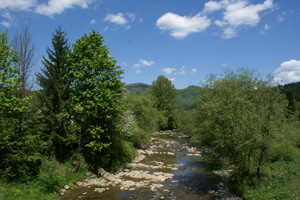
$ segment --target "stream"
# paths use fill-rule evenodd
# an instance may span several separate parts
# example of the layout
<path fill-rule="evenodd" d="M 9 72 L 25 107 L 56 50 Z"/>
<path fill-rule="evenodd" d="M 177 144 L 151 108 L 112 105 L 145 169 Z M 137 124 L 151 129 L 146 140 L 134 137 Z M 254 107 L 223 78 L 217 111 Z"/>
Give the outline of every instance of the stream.
<path fill-rule="evenodd" d="M 59 200 L 71 200 L 75 199 L 94 200 L 100 200 L 151 199 L 196 200 L 221 199 L 235 200 L 240 199 L 229 193 L 221 177 L 213 172 L 221 168 L 221 163 L 216 160 L 203 159 L 203 150 L 199 147 L 192 145 L 187 137 L 178 133 L 170 131 L 156 132 L 148 145 L 145 149 L 138 150 L 139 154 L 132 163 L 128 164 L 115 173 L 101 172 L 101 177 L 87 180 L 83 182 L 78 182 L 72 187 L 65 186 L 62 190 Z"/>

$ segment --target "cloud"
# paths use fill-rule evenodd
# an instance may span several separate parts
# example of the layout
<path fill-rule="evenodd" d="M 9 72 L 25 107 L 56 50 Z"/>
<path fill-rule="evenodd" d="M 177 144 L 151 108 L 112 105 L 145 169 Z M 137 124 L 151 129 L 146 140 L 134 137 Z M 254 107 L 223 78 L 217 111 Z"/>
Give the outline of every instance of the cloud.
<path fill-rule="evenodd" d="M 90 22 L 90 24 L 95 24 L 96 22 L 96 20 L 95 19 L 91 19 Z"/>
<path fill-rule="evenodd" d="M 52 17 L 53 15 L 60 14 L 66 9 L 70 9 L 75 7 L 78 6 L 84 9 L 88 7 L 88 5 L 94 2 L 94 0 L 49 0 L 47 4 L 41 4 L 36 7 L 35 12 L 40 14 Z"/>
<path fill-rule="evenodd" d="M 273 3 L 272 0 L 266 0 L 263 4 L 259 4 L 253 5 L 255 4 L 250 4 L 246 1 L 240 1 L 236 3 L 230 4 L 225 8 L 224 16 L 223 19 L 224 20 L 230 24 L 228 25 L 235 26 L 246 25 L 251 26 L 255 26 L 259 23 L 260 19 L 259 12 L 263 11 L 264 10 L 269 9 L 273 7 Z"/>
<path fill-rule="evenodd" d="M 192 73 L 196 73 L 197 71 L 198 70 L 194 68 L 193 70 L 192 68 Z"/>
<path fill-rule="evenodd" d="M 28 10 L 32 7 L 36 5 L 37 1 L 38 0 L 1 0 L 0 7 L 0 9 L 5 9 L 19 11 L 24 11 Z"/>
<path fill-rule="evenodd" d="M 260 4 L 250 4 L 248 0 L 223 0 L 219 1 L 210 1 L 206 3 L 202 12 L 208 14 L 215 11 L 222 10 L 223 17 L 222 20 L 215 20 L 214 24 L 218 26 L 223 28 L 223 33 L 222 38 L 227 39 L 232 38 L 237 36 L 238 28 L 246 26 L 257 26 L 260 21 L 261 16 L 260 15 L 261 12 L 270 9 L 274 7 L 273 0 L 266 0 Z"/>
<path fill-rule="evenodd" d="M 136 18 L 136 14 L 134 13 L 127 12 L 126 14 L 131 21 L 134 21 Z"/>
<path fill-rule="evenodd" d="M 170 31 L 170 35 L 177 39 L 182 39 L 188 36 L 189 34 L 197 32 L 201 32 L 203 31 L 210 26 L 211 22 L 206 16 L 202 16 L 199 14 L 193 17 L 182 16 L 169 12 L 162 16 L 156 21 L 156 25 L 159 29 L 164 30 L 168 30 Z"/>
<path fill-rule="evenodd" d="M 114 23 L 119 25 L 123 25 L 127 23 L 127 21 L 124 17 L 122 13 L 117 13 L 119 14 L 107 14 L 104 20 L 104 21 L 108 21 L 112 23 Z"/>
<path fill-rule="evenodd" d="M 229 39 L 237 36 L 237 33 L 235 29 L 231 27 L 226 27 L 228 28 L 224 28 L 222 38 L 227 39 Z"/>
<path fill-rule="evenodd" d="M 279 81 L 280 79 L 283 83 L 296 82 L 300 81 L 300 60 L 293 60 L 295 59 L 281 63 L 280 67 L 278 68 L 274 71 L 275 80 Z"/>
<path fill-rule="evenodd" d="M 269 30 L 271 28 L 267 23 L 266 25 L 265 23 L 264 30 Z"/>
<path fill-rule="evenodd" d="M 145 60 L 143 59 L 139 59 L 139 62 L 134 64 L 132 67 L 133 68 L 137 68 L 145 66 L 150 66 L 154 64 L 155 64 L 155 62 L 150 60 L 150 61 Z"/>
<path fill-rule="evenodd" d="M 10 23 L 6 21 L 2 21 L 1 23 L 0 21 L 0 25 L 4 26 L 8 28 L 12 25 Z"/>
<path fill-rule="evenodd" d="M 167 77 L 170 81 L 175 82 L 177 80 L 174 78 L 169 78 Z"/>
<path fill-rule="evenodd" d="M 264 35 L 268 29 L 269 30 L 271 27 L 267 24 L 265 24 L 264 27 L 265 28 L 261 31 L 259 32 L 263 35 Z"/>
<path fill-rule="evenodd" d="M 134 72 L 137 74 L 143 72 L 139 69 L 138 69 Z"/>
<path fill-rule="evenodd" d="M 204 8 L 204 12 L 211 12 L 219 10 L 223 7 L 222 6 L 220 2 L 210 1 L 208 2 L 206 2 Z"/>
<path fill-rule="evenodd" d="M 115 23 L 117 25 L 122 25 L 126 28 L 124 29 L 127 30 L 131 28 L 131 26 L 127 24 L 130 22 L 132 22 L 136 20 L 136 15 L 137 14 L 128 12 L 124 14 L 123 13 L 111 14 L 107 14 L 105 18 L 104 17 L 104 21 L 109 21 L 107 22 Z M 141 18 L 137 19 L 141 22 Z"/>
<path fill-rule="evenodd" d="M 150 66 L 154 64 L 154 61 L 149 61 L 141 59 L 139 60 L 142 65 L 145 66 Z"/>
<path fill-rule="evenodd" d="M 160 71 L 164 72 L 166 74 L 171 74 L 175 71 L 177 70 L 174 68 L 165 68 Z"/>

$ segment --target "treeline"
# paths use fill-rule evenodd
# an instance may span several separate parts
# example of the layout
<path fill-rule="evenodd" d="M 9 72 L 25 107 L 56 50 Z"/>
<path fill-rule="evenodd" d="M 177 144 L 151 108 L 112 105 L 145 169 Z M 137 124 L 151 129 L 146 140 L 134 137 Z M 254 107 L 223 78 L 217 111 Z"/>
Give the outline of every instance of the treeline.
<path fill-rule="evenodd" d="M 180 111 L 177 116 L 178 126 L 181 131 L 189 135 L 197 142 L 208 148 L 210 154 L 224 159 L 224 168 L 229 172 L 229 180 L 231 189 L 245 199 L 297 199 L 300 194 L 300 166 L 300 124 L 298 120 L 299 108 L 291 106 L 295 100 L 289 93 L 285 94 L 280 92 L 280 88 L 274 82 L 272 78 L 263 78 L 255 70 L 251 70 L 244 68 L 240 68 L 235 71 L 229 69 L 224 71 L 223 75 L 212 74 L 207 77 L 206 83 L 202 85 L 196 105 L 193 109 Z"/>
<path fill-rule="evenodd" d="M 40 72 L 36 74 L 38 90 L 32 91 L 24 84 L 28 84 L 28 78 L 22 80 L 22 68 L 18 63 L 28 61 L 26 57 L 22 58 L 18 51 L 13 47 L 5 31 L 0 34 L 0 179 L 0 198 L 7 199 L 46 199 L 58 197 L 52 192 L 57 193 L 61 187 L 84 178 L 91 172 L 96 174 L 100 168 L 111 171 L 115 170 L 124 163 L 132 160 L 136 155 L 136 149 L 145 145 L 150 138 L 152 132 L 162 129 L 171 129 L 176 128 L 174 102 L 175 104 L 176 92 L 174 86 L 166 77 L 160 76 L 154 81 L 151 87 L 150 97 L 142 96 L 137 97 L 128 95 L 121 80 L 124 72 L 116 64 L 116 60 L 109 55 L 108 48 L 104 45 L 103 36 L 94 30 L 90 34 L 85 34 L 73 44 L 69 44 L 66 33 L 59 27 L 53 34 L 51 47 L 47 47 L 46 54 L 42 59 L 43 66 Z"/>

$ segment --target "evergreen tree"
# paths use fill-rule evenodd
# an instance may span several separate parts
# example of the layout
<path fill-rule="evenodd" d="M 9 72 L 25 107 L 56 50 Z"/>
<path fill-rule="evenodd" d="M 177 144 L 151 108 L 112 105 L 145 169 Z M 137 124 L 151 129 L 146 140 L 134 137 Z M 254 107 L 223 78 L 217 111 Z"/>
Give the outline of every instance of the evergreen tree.
<path fill-rule="evenodd" d="M 288 101 L 287 112 L 287 117 L 291 117 L 294 114 L 296 110 L 296 101 L 292 92 L 291 89 L 288 89 L 286 93 L 286 97 Z"/>
<path fill-rule="evenodd" d="M 47 130 L 49 141 L 50 146 L 50 150 L 55 152 L 58 158 L 63 158 L 62 152 L 63 148 L 71 144 L 73 140 L 72 135 L 68 130 L 68 121 L 70 120 L 68 116 L 69 110 L 70 108 L 68 104 L 69 103 L 70 91 L 69 89 L 70 83 L 67 77 L 68 76 L 69 66 L 68 58 L 69 54 L 70 46 L 66 37 L 66 33 L 60 27 L 53 32 L 52 45 L 53 49 L 47 48 L 46 50 L 48 59 L 44 55 L 42 62 L 45 67 L 41 69 L 41 73 L 37 73 L 37 79 L 38 83 L 41 88 L 39 96 L 42 104 L 43 112 L 47 125 Z"/>
<path fill-rule="evenodd" d="M 18 59 L 16 52 L 13 50 L 8 42 L 7 32 L 2 32 L 0 35 L 0 176 L 9 179 L 25 180 L 32 175 L 37 175 L 41 160 L 41 155 L 40 153 L 43 149 L 43 143 L 40 138 L 41 130 L 39 126 L 36 112 L 32 111 L 30 105 L 30 101 L 33 96 L 21 98 L 18 97 L 18 91 L 21 87 L 20 80 L 18 73 L 19 68 L 14 65 Z"/>
<path fill-rule="evenodd" d="M 123 131 L 120 125 L 118 124 L 119 118 L 124 109 L 122 98 L 124 84 L 121 80 L 121 75 L 124 72 L 116 64 L 116 60 L 109 56 L 109 52 L 107 48 L 103 43 L 103 36 L 94 30 L 89 35 L 85 34 L 84 36 L 77 40 L 73 47 L 73 51 L 70 55 L 71 67 L 70 75 L 71 81 L 71 90 L 72 97 L 71 104 L 74 109 L 72 114 L 76 128 L 78 147 L 77 152 L 79 156 L 83 151 L 93 166 L 96 167 L 101 164 L 102 166 L 113 167 L 119 164 L 119 160 L 122 152 L 121 148 L 122 144 Z"/>

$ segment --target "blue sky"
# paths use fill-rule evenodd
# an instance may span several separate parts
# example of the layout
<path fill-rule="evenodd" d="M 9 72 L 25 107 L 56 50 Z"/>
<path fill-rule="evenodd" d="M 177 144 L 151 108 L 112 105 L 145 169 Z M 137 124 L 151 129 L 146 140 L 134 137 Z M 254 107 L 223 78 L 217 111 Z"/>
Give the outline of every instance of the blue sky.
<path fill-rule="evenodd" d="M 116 59 L 125 73 L 122 80 L 128 84 L 139 82 L 150 84 L 160 75 L 164 75 L 172 81 L 177 89 L 185 88 L 190 85 L 199 85 L 209 73 L 222 73 L 224 68 L 234 69 L 238 67 L 254 68 L 265 75 L 272 74 L 283 83 L 300 81 L 300 0 L 294 0 L 158 0 L 0 0 L 0 32 L 7 29 L 11 40 L 24 22 L 30 21 L 33 40 L 37 50 L 37 58 L 41 58 L 45 53 L 46 47 L 51 45 L 52 32 L 60 25 L 66 31 L 69 41 L 73 43 L 82 36 L 94 29 L 104 36 L 105 45 L 109 47 L 110 55 Z M 36 64 L 36 72 L 43 66 L 42 65 L 39 60 Z"/>

